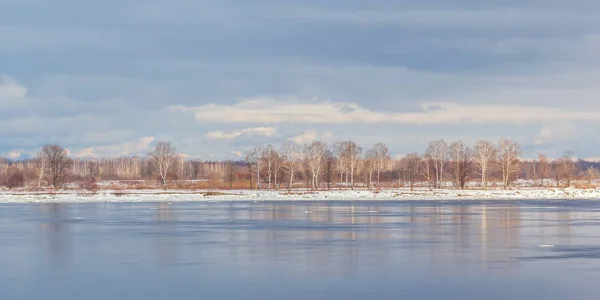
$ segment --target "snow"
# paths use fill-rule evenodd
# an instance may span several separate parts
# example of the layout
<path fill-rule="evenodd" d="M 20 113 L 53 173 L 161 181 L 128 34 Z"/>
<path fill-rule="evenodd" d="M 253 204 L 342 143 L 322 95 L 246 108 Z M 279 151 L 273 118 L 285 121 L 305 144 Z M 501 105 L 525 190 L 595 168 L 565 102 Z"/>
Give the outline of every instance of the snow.
<path fill-rule="evenodd" d="M 238 190 L 216 191 L 200 190 L 196 191 L 182 190 L 104 190 L 94 193 L 83 191 L 42 192 L 6 191 L 0 192 L 0 203 L 99 203 L 112 202 L 116 203 L 125 202 L 199 202 L 222 201 L 294 201 L 369 200 L 407 201 L 414 200 L 547 200 L 560 200 L 577 199 L 600 200 L 600 189 L 552 188 L 527 188 L 508 190 L 495 189 L 487 190 L 466 190 L 444 189 L 435 190 L 421 189 L 413 191 L 403 189 L 387 189 L 376 192 L 363 190 L 299 191 L 264 191 Z"/>

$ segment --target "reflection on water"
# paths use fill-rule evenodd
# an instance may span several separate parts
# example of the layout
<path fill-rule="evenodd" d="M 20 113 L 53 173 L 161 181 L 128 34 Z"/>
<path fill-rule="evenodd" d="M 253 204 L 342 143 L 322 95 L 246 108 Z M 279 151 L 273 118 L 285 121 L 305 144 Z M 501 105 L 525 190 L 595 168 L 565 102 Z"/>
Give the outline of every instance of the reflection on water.
<path fill-rule="evenodd" d="M 161 203 L 158 206 L 156 221 L 157 220 L 156 226 L 158 230 L 158 234 L 156 236 L 156 245 L 159 261 L 168 264 L 176 263 L 177 258 L 176 239 L 176 235 L 174 231 L 177 227 L 169 225 L 176 221 L 174 210 L 170 209 L 168 203 Z"/>
<path fill-rule="evenodd" d="M 39 222 L 40 228 L 40 237 L 42 241 L 40 243 L 45 250 L 47 262 L 54 265 L 64 266 L 68 262 L 70 255 L 70 246 L 69 223 L 64 221 L 69 220 L 68 211 L 68 205 L 60 204 L 40 204 L 39 208 L 43 219 Z"/>
<path fill-rule="evenodd" d="M 543 289 L 549 298 L 562 299 L 576 288 L 581 299 L 599 291 L 591 281 L 600 278 L 597 272 L 600 255 L 600 203 L 585 201 L 557 202 L 476 202 L 408 202 L 239 202 L 168 204 L 69 204 L 10 205 L 0 206 L 0 294 L 23 299 L 36 299 L 46 293 L 55 294 L 57 299 L 78 299 L 72 284 L 93 289 L 97 280 L 112 280 L 112 285 L 103 288 L 95 299 L 107 299 L 125 290 L 132 292 L 148 291 L 144 299 L 162 299 L 160 291 L 168 287 L 191 291 L 198 296 L 219 294 L 219 299 L 244 299 L 269 292 L 275 300 L 279 294 L 292 299 L 333 299 L 391 298 L 400 295 L 422 298 L 434 297 L 459 298 L 481 294 L 489 298 L 491 291 L 500 296 L 522 296 L 532 289 L 550 284 L 553 289 Z M 422 285 L 429 281 L 437 283 L 432 287 Z M 223 288 L 235 283 L 237 289 Z M 564 275 L 551 277 L 559 270 Z"/>

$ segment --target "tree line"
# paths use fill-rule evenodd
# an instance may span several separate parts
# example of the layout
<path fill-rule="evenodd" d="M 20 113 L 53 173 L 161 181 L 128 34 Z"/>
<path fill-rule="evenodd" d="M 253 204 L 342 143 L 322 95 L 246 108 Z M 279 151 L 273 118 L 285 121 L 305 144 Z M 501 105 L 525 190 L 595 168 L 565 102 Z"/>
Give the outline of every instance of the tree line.
<path fill-rule="evenodd" d="M 597 163 L 575 160 L 573 152 L 567 151 L 559 158 L 551 159 L 541 152 L 535 160 L 523 160 L 521 148 L 517 142 L 503 138 L 497 142 L 479 141 L 471 146 L 459 141 L 449 143 L 443 140 L 431 141 L 423 153 L 409 153 L 400 157 L 393 157 L 385 143 L 377 143 L 367 149 L 352 141 L 342 141 L 329 145 L 320 140 L 303 145 L 288 140 L 279 149 L 272 145 L 253 147 L 244 153 L 243 159 L 236 161 L 203 161 L 186 158 L 178 154 L 171 142 L 158 142 L 153 151 L 144 156 L 85 159 L 69 157 L 67 150 L 57 145 L 44 145 L 34 158 L 20 161 L 0 160 L 0 177 L 2 185 L 9 187 L 64 187 L 68 184 L 86 188 L 95 187 L 98 182 L 110 180 L 121 181 L 146 180 L 164 188 L 171 187 L 173 182 L 192 182 L 186 187 L 197 187 L 194 182 L 209 182 L 215 188 L 283 189 L 305 188 L 313 190 L 337 188 L 363 188 L 374 189 L 386 187 L 421 187 L 432 189 L 452 187 L 462 189 L 469 187 L 485 188 L 499 186 L 506 189 L 518 179 L 524 179 L 538 186 L 556 185 L 571 186 L 574 179 L 585 179 L 589 185 L 600 176 Z"/>
<path fill-rule="evenodd" d="M 330 146 L 320 140 L 301 146 L 291 141 L 285 142 L 279 151 L 271 145 L 254 147 L 246 153 L 245 162 L 248 169 L 250 188 L 280 189 L 285 181 L 284 188 L 291 189 L 301 176 L 306 182 L 305 187 L 316 190 L 320 188 L 376 188 L 384 186 L 407 186 L 414 190 L 416 185 L 431 189 L 445 187 L 466 188 L 468 183 L 480 188 L 490 188 L 490 181 L 499 182 L 504 189 L 519 178 L 532 180 L 533 184 L 542 186 L 549 184 L 549 178 L 556 184 L 570 186 L 573 176 L 582 176 L 579 172 L 584 161 L 575 161 L 573 153 L 568 151 L 560 158 L 550 161 L 545 154 L 539 154 L 538 160 L 521 160 L 522 150 L 517 142 L 507 139 L 501 139 L 496 143 L 489 141 L 479 141 L 472 147 L 460 141 L 449 143 L 443 140 L 431 141 L 423 154 L 409 153 L 399 158 L 392 158 L 386 144 L 379 143 L 365 149 L 353 141 L 338 142 Z M 591 165 L 588 161 L 584 174 L 590 181 L 597 178 L 598 170 L 596 165 Z"/>

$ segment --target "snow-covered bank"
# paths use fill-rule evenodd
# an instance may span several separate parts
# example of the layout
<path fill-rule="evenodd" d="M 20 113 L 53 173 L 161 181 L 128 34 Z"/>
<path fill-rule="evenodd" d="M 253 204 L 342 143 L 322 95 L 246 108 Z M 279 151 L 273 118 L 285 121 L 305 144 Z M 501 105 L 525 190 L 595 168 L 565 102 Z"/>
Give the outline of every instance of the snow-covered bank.
<path fill-rule="evenodd" d="M 69 191 L 52 193 L 30 192 L 0 192 L 0 203 L 90 203 L 119 202 L 194 202 L 217 201 L 278 201 L 311 200 L 315 201 L 324 200 L 393 200 L 403 201 L 412 200 L 495 200 L 554 199 L 558 200 L 579 199 L 600 200 L 600 189 L 582 189 L 568 188 L 564 189 L 544 188 L 534 189 L 502 190 L 459 190 L 445 189 L 431 191 L 427 190 L 389 189 L 377 192 L 362 190 L 341 190 L 312 192 L 300 191 L 252 191 L 248 190 L 216 191 L 156 190 L 101 191 L 94 193 L 83 191 Z"/>

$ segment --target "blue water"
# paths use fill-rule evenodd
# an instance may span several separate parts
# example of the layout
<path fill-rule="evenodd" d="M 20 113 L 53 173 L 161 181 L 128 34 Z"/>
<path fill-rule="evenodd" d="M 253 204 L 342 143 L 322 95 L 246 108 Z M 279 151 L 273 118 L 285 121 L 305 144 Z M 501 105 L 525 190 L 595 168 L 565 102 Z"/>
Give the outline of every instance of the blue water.
<path fill-rule="evenodd" d="M 350 299 L 597 299 L 600 294 L 600 202 L 585 201 L 427 202 L 308 202 L 144 204 L 56 204 L 0 205 L 0 299 Z"/>

